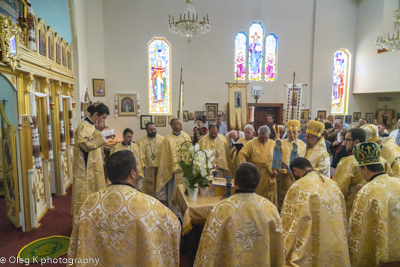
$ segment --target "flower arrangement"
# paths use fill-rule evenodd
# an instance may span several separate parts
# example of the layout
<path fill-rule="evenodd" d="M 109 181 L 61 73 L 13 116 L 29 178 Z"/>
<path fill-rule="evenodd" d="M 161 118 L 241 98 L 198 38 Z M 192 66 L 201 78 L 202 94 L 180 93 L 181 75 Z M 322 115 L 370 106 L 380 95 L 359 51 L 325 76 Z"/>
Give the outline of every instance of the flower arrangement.
<path fill-rule="evenodd" d="M 198 144 L 189 148 L 189 144 L 192 143 L 188 141 L 181 144 L 181 149 L 177 152 L 180 152 L 181 159 L 178 163 L 182 169 L 187 180 L 188 184 L 188 188 L 192 189 L 196 188 L 196 183 L 200 187 L 204 189 L 209 186 L 209 181 L 207 177 L 212 166 L 212 162 L 214 158 L 212 150 L 201 150 Z M 183 156 L 184 153 L 187 156 Z"/>

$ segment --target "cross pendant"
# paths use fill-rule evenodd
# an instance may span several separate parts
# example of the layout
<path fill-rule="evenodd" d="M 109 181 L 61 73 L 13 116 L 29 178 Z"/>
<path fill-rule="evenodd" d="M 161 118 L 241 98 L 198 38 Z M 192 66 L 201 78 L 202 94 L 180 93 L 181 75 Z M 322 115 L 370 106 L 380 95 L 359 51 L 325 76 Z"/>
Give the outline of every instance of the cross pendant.
<path fill-rule="evenodd" d="M 152 161 L 154 161 L 156 156 L 155 156 L 153 152 L 151 156 Z"/>

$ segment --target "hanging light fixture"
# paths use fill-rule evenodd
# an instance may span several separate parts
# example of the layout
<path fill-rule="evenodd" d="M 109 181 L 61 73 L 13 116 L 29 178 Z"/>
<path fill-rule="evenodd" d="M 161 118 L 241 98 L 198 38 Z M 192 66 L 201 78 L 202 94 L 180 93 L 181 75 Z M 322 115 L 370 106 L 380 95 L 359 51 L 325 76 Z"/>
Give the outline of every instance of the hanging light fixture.
<path fill-rule="evenodd" d="M 174 22 L 174 17 L 170 15 L 168 20 L 169 28 L 170 33 L 176 33 L 188 38 L 188 42 L 190 43 L 191 37 L 199 33 L 204 34 L 209 33 L 211 28 L 210 21 L 207 14 L 207 17 L 203 17 L 203 21 L 199 21 L 193 4 L 193 0 L 186 0 L 186 5 L 184 11 L 180 15 L 179 21 Z"/>
<path fill-rule="evenodd" d="M 378 51 L 378 53 L 385 49 L 385 50 L 390 51 L 395 51 L 400 50 L 400 34 L 398 30 L 397 33 L 388 34 L 387 38 L 385 40 L 383 36 L 378 36 L 375 43 L 376 44 L 376 48 Z M 395 26 L 396 24 L 400 23 L 400 0 L 399 1 L 398 9 L 392 12 L 392 13 L 391 17 L 394 21 Z"/>

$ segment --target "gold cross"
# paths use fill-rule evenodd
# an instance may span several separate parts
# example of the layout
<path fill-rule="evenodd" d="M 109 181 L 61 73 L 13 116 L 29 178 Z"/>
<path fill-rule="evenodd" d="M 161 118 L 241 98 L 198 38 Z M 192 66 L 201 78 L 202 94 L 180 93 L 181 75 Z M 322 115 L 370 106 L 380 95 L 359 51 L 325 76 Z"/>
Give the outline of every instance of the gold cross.
<path fill-rule="evenodd" d="M 215 153 L 216 158 L 217 157 L 218 159 L 219 154 L 217 150 Z"/>
<path fill-rule="evenodd" d="M 366 149 L 367 149 L 369 153 L 371 153 L 370 149 L 372 148 L 369 146 L 367 146 Z"/>

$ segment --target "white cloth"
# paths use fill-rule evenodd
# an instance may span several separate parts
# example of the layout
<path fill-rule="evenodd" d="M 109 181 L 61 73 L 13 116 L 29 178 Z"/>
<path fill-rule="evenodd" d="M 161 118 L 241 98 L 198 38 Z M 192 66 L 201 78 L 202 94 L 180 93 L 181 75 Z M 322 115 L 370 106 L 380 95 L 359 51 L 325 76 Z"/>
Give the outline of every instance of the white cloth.
<path fill-rule="evenodd" d="M 342 127 L 341 132 L 340 130 L 337 134 L 337 141 L 339 142 L 343 141 L 341 139 L 341 133 L 343 128 Z"/>
<path fill-rule="evenodd" d="M 400 146 L 400 140 L 397 140 L 397 136 L 399 133 L 399 129 L 395 129 L 397 130 L 392 131 L 389 136 L 390 137 L 392 137 L 395 141 L 398 146 Z"/>
<path fill-rule="evenodd" d="M 229 137 L 229 132 L 225 134 L 225 138 L 227 139 L 230 149 L 232 149 L 232 142 L 230 138 Z M 245 136 L 244 132 L 243 131 L 239 131 L 239 136 L 238 141 L 240 138 L 244 138 Z"/>

